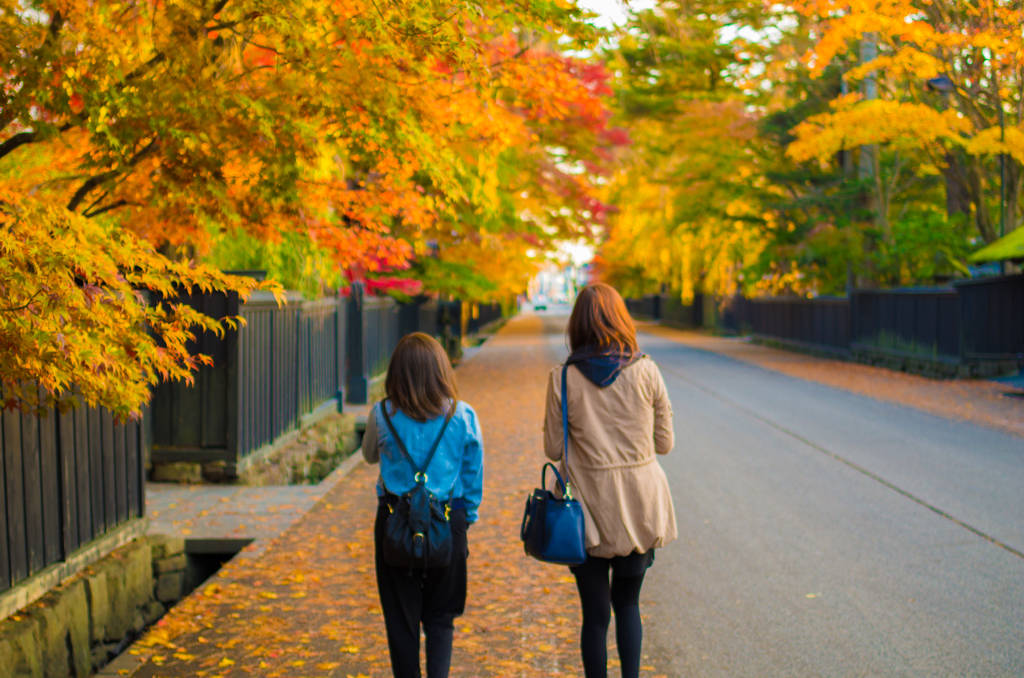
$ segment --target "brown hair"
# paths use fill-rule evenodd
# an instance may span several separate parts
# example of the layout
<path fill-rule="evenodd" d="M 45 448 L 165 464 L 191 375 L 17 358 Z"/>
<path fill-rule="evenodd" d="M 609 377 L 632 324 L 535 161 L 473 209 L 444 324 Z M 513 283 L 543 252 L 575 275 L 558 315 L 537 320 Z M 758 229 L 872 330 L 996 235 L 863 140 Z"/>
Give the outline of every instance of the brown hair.
<path fill-rule="evenodd" d="M 391 357 L 385 381 L 385 394 L 392 404 L 392 413 L 398 408 L 409 417 L 420 422 L 445 414 L 458 397 L 454 372 L 445 351 L 435 339 L 426 334 L 418 332 L 407 335 L 400 340 Z"/>
<path fill-rule="evenodd" d="M 638 350 L 635 327 L 622 298 L 614 288 L 604 283 L 595 283 L 585 287 L 579 292 L 570 317 L 567 330 L 571 350 L 575 352 L 589 345 L 603 351 L 610 350 L 625 354 L 636 354 Z"/>

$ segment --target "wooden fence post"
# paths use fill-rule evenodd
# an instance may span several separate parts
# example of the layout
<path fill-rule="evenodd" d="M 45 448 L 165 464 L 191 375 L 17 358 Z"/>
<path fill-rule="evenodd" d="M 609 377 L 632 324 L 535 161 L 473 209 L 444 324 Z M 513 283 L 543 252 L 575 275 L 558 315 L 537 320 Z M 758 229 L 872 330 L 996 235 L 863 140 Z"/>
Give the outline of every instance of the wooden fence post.
<path fill-rule="evenodd" d="M 365 348 L 363 344 L 364 330 L 363 326 L 364 322 L 363 314 L 364 296 L 363 283 L 353 282 L 347 308 L 346 336 L 347 390 L 346 401 L 355 404 L 366 403 L 369 393 L 369 376 L 366 372 L 364 356 Z"/>

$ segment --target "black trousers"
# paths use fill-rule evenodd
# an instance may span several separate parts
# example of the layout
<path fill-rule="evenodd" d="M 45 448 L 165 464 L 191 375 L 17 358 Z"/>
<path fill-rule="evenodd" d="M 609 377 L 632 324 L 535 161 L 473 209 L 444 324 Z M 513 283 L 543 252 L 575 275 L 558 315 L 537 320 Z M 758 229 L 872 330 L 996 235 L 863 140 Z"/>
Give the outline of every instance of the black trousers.
<path fill-rule="evenodd" d="M 457 509 L 450 512 L 453 551 L 451 564 L 445 569 L 413 569 L 389 566 L 383 559 L 383 540 L 389 511 L 386 503 L 380 502 L 375 523 L 375 555 L 378 590 L 385 623 L 393 674 L 395 678 L 421 678 L 419 655 L 421 622 L 426 639 L 427 678 L 447 678 L 450 671 L 454 626 L 454 619 L 463 614 L 466 602 L 468 545 L 465 509 Z"/>
<path fill-rule="evenodd" d="M 616 637 L 623 678 L 638 678 L 640 671 L 642 628 L 639 606 L 639 596 L 646 571 L 654 561 L 654 549 L 645 553 L 611 558 L 598 558 L 590 555 L 583 564 L 570 568 L 575 577 L 582 605 L 581 652 L 586 678 L 607 678 L 607 634 L 613 608 L 616 621 Z"/>

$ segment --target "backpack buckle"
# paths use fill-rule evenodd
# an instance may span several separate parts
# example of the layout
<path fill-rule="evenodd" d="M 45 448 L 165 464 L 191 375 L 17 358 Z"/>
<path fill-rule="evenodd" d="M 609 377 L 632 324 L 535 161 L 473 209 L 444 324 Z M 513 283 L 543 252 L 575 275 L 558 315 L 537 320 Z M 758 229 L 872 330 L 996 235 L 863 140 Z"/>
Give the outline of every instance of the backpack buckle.
<path fill-rule="evenodd" d="M 416 472 L 414 476 L 414 482 L 421 482 L 426 484 L 428 477 L 426 473 L 420 472 Z M 419 479 L 422 475 L 422 480 Z"/>

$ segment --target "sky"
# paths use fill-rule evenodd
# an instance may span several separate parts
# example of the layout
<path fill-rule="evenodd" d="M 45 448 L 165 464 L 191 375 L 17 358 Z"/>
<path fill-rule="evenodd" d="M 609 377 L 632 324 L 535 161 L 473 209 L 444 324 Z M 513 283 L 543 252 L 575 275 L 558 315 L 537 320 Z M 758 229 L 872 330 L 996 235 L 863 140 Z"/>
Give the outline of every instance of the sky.
<path fill-rule="evenodd" d="M 625 24 L 627 16 L 627 7 L 631 9 L 646 9 L 654 6 L 654 0 L 631 0 L 627 3 L 619 0 L 578 0 L 578 5 L 600 15 L 593 23 L 604 28 L 611 28 Z M 590 245 L 584 242 L 566 242 L 559 243 L 558 254 L 563 260 L 569 260 L 576 265 L 582 265 L 593 259 L 594 251 Z"/>
<path fill-rule="evenodd" d="M 616 0 L 578 0 L 578 5 L 595 12 L 601 16 L 594 23 L 605 28 L 621 25 L 626 22 L 626 7 L 634 9 L 648 9 L 656 4 L 651 0 L 632 0 L 627 3 Z"/>

